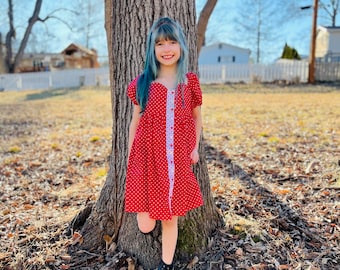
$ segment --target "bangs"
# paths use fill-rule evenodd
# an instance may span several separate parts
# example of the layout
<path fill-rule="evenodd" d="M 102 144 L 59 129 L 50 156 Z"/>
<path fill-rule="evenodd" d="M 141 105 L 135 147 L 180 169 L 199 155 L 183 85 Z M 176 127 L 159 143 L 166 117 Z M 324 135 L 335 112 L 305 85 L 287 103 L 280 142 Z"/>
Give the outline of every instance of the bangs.
<path fill-rule="evenodd" d="M 164 24 L 158 28 L 156 33 L 155 34 L 155 43 L 156 43 L 162 40 L 166 40 L 166 41 L 170 40 L 174 41 L 178 41 L 178 34 L 177 36 L 174 29 L 170 25 Z"/>

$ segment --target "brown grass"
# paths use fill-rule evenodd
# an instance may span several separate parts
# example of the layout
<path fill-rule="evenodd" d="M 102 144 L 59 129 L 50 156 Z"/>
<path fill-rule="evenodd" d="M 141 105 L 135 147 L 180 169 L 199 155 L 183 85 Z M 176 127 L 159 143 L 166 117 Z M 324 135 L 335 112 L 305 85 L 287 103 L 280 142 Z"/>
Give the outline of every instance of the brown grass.
<path fill-rule="evenodd" d="M 1 217 L 0 221 L 1 231 L 0 266 L 21 266 L 25 269 L 44 269 L 47 260 L 52 260 L 64 252 L 62 248 L 67 244 L 68 239 L 61 235 L 66 225 L 87 200 L 95 200 L 103 184 L 107 170 L 107 159 L 111 145 L 111 116 L 110 93 L 108 89 L 69 90 L 6 92 L 0 93 L 0 178 L 2 189 L 0 196 Z M 338 169 L 340 124 L 340 92 L 331 87 L 321 86 L 310 87 L 304 86 L 286 87 L 251 85 L 229 85 L 225 86 L 204 86 L 204 105 L 202 110 L 204 123 L 204 135 L 206 142 L 227 155 L 248 172 L 257 169 L 256 179 L 265 185 L 266 178 L 261 172 L 266 169 L 276 169 L 277 159 L 268 156 L 277 157 L 280 150 L 289 148 L 304 152 L 293 154 L 286 154 L 284 158 L 286 165 L 281 166 L 278 176 L 300 175 L 313 160 L 317 160 L 318 166 L 316 174 L 320 179 L 310 184 L 317 188 L 323 181 L 327 187 L 340 187 L 339 173 Z M 237 179 L 230 179 L 224 174 L 216 171 L 211 164 L 210 169 L 211 185 L 216 196 L 223 194 L 236 196 L 243 184 Z M 254 219 L 241 217 L 231 211 L 225 218 L 231 227 L 239 226 L 258 234 L 262 226 Z M 272 186 L 271 191 L 280 193 L 277 186 Z"/>

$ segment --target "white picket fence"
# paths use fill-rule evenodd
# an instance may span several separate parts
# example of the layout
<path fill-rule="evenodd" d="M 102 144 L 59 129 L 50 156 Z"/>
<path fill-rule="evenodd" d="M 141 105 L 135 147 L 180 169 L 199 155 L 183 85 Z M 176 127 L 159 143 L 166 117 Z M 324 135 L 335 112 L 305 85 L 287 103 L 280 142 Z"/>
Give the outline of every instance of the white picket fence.
<path fill-rule="evenodd" d="M 277 82 L 281 81 L 298 83 L 300 82 L 305 83 L 308 79 L 308 63 L 304 61 L 293 61 L 291 62 L 268 64 L 241 64 L 219 65 L 199 65 L 199 72 L 200 82 L 203 84 L 222 83 L 233 83 L 242 82 L 246 83 L 259 82 Z M 89 69 L 81 69 L 57 71 L 42 72 L 7 74 L 0 74 L 0 91 L 21 90 L 44 89 L 73 88 L 83 86 L 107 86 L 110 84 L 109 79 L 109 70 L 106 66 L 105 68 Z M 340 63 L 317 63 L 316 68 L 316 79 L 319 81 L 340 81 Z"/>
<path fill-rule="evenodd" d="M 240 82 L 248 83 L 257 82 L 273 82 L 280 81 L 307 82 L 308 78 L 308 63 L 304 61 L 293 61 L 295 62 L 267 64 L 241 64 L 219 65 L 205 65 L 199 66 L 200 79 L 201 83 L 222 83 L 233 82 L 231 83 Z"/>
<path fill-rule="evenodd" d="M 319 62 L 320 63 L 316 63 L 315 77 L 317 81 L 340 81 L 340 62 L 327 63 Z"/>
<path fill-rule="evenodd" d="M 57 71 L 39 72 L 26 73 L 4 74 L 0 74 L 0 89 L 7 91 L 10 90 L 21 90 L 44 89 L 71 88 L 83 86 L 94 86 L 109 85 L 109 68 L 96 68 L 94 69 L 78 69 Z"/>

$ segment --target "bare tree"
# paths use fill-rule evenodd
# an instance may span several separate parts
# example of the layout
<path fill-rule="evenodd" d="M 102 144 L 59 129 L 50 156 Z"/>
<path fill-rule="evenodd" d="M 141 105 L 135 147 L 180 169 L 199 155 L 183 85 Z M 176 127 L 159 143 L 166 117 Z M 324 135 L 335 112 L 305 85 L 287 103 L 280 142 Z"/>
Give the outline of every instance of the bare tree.
<path fill-rule="evenodd" d="M 218 0 L 207 0 L 207 1 L 200 14 L 197 25 L 197 33 L 198 37 L 197 44 L 198 55 L 200 52 L 201 48 L 204 44 L 205 40 L 205 34 L 207 27 L 209 19 L 216 5 L 217 1 Z"/>
<path fill-rule="evenodd" d="M 289 2 L 283 1 L 279 3 L 271 0 L 244 0 L 239 2 L 238 1 L 237 14 L 234 20 L 236 24 L 234 38 L 239 44 L 246 44 L 248 48 L 255 52 L 254 59 L 255 63 L 263 62 L 270 53 L 279 45 L 279 50 L 281 50 L 281 44 L 275 44 L 280 36 L 277 25 L 283 28 L 286 22 L 293 16 L 297 16 L 297 9 L 293 12 Z"/>
<path fill-rule="evenodd" d="M 331 22 L 331 26 L 334 27 L 335 27 L 337 22 L 336 21 L 339 10 L 340 5 L 340 1 L 338 0 L 323 0 L 322 2 L 321 0 L 319 5 L 322 10 L 326 15 L 326 19 Z"/>
<path fill-rule="evenodd" d="M 127 84 L 143 70 L 147 31 L 155 20 L 161 16 L 169 16 L 180 22 L 187 36 L 190 53 L 190 67 L 191 71 L 197 71 L 197 42 L 195 5 L 194 1 L 162 0 L 158 1 L 146 0 L 141 5 L 138 1 L 130 0 L 105 0 L 105 22 L 108 44 L 111 87 L 111 95 L 113 124 L 112 135 L 112 146 L 110 160 L 110 167 L 108 175 L 97 202 L 80 213 L 72 222 L 74 229 L 80 229 L 83 241 L 80 248 L 89 250 L 100 249 L 114 241 L 122 249 L 136 256 L 138 261 L 148 269 L 155 267 L 160 258 L 160 251 L 161 245 L 159 241 L 160 229 L 159 223 L 152 234 L 145 235 L 139 232 L 136 220 L 135 214 L 124 213 L 124 191 L 127 156 L 128 127 L 132 112 L 132 105 L 126 95 Z M 201 158 L 194 170 L 200 184 L 204 200 L 204 206 L 188 213 L 186 217 L 180 219 L 177 256 L 187 257 L 194 253 L 198 253 L 206 249 L 209 235 L 220 225 L 221 220 L 212 198 L 203 146 L 201 142 L 200 153 Z"/>
<path fill-rule="evenodd" d="M 103 2 L 99 2 L 94 0 L 80 0 L 76 1 L 72 1 L 72 9 L 75 14 L 71 19 L 73 22 L 73 32 L 77 34 L 84 43 L 84 44 L 88 49 L 91 46 L 93 46 L 94 40 L 103 34 L 102 28 L 104 24 L 103 13 L 104 6 Z"/>
<path fill-rule="evenodd" d="M 65 25 L 70 28 L 67 21 L 55 15 L 57 11 L 67 10 L 63 8 L 56 9 L 54 10 L 43 18 L 40 15 L 43 0 L 35 0 L 34 7 L 32 15 L 28 20 L 28 24 L 23 28 L 25 28 L 22 39 L 18 41 L 19 45 L 17 50 L 14 52 L 13 48 L 14 42 L 18 37 L 14 22 L 13 0 L 8 0 L 8 19 L 9 29 L 6 35 L 5 42 L 5 46 L 6 50 L 4 58 L 5 67 L 5 71 L 11 73 L 15 72 L 17 68 L 21 61 L 29 40 L 31 36 L 34 25 L 38 22 L 44 23 L 50 19 L 54 19 L 60 21 Z"/>
<path fill-rule="evenodd" d="M 13 58 L 12 43 L 12 39 L 15 38 L 15 34 L 16 32 L 14 27 L 13 6 L 12 0 L 8 0 L 8 5 L 9 5 L 8 9 L 9 25 L 10 25 L 9 30 L 6 36 L 6 43 L 5 41 L 6 51 L 5 63 L 8 72 L 13 73 L 20 62 L 27 44 L 30 35 L 34 24 L 38 21 L 44 21 L 39 17 L 40 9 L 41 11 L 42 0 L 38 0 L 36 1 L 33 13 L 31 17 L 28 21 L 28 24 L 23 37 L 20 44 L 18 51 Z"/>

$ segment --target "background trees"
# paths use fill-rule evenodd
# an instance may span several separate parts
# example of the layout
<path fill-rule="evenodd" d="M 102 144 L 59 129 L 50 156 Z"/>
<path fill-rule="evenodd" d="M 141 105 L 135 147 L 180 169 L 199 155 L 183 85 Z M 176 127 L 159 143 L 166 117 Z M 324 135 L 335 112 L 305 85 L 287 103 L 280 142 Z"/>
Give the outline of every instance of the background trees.
<path fill-rule="evenodd" d="M 6 35 L 5 48 L 6 46 L 5 65 L 6 71 L 11 73 L 14 72 L 21 59 L 25 49 L 34 24 L 38 21 L 43 21 L 48 18 L 42 19 L 39 16 L 42 3 L 42 0 L 37 0 L 32 15 L 28 21 L 28 24 L 23 37 L 21 41 L 17 52 L 13 55 L 12 45 L 12 41 L 16 36 L 16 31 L 14 27 L 13 5 L 12 0 L 8 0 L 8 10 L 9 30 Z"/>
<path fill-rule="evenodd" d="M 257 63 L 266 61 L 268 56 L 269 55 L 278 50 L 278 46 L 282 47 L 282 44 L 278 44 L 277 41 L 285 33 L 282 29 L 285 23 L 294 12 L 291 7 L 287 2 L 282 2 L 273 4 L 273 1 L 269 0 L 245 0 L 237 4 L 236 9 L 236 15 L 234 16 L 236 32 L 233 36 L 236 42 L 244 45 L 248 44 L 247 48 L 251 48 L 253 61 Z"/>
<path fill-rule="evenodd" d="M 296 49 L 291 47 L 286 44 L 285 44 L 281 57 L 283 59 L 292 59 L 301 60 L 301 58 L 299 54 Z"/>
<path fill-rule="evenodd" d="M 321 9 L 321 16 L 325 19 L 326 23 L 326 26 L 330 26 L 335 27 L 337 22 L 337 16 L 339 12 L 340 5 L 340 1 L 338 0 L 324 0 L 320 1 L 319 5 Z"/>
<path fill-rule="evenodd" d="M 2 62 L 2 66 L 3 72 L 14 72 L 25 52 L 34 53 L 50 53 L 59 52 L 72 42 L 79 43 L 89 48 L 94 47 L 106 50 L 106 46 L 105 35 L 103 29 L 104 22 L 103 15 L 104 6 L 102 2 L 94 3 L 94 0 L 78 1 L 72 1 L 70 6 L 69 1 L 61 0 L 57 2 L 45 2 L 38 0 L 27 3 L 13 0 L 8 0 L 7 4 L 0 6 L 0 66 Z"/>

